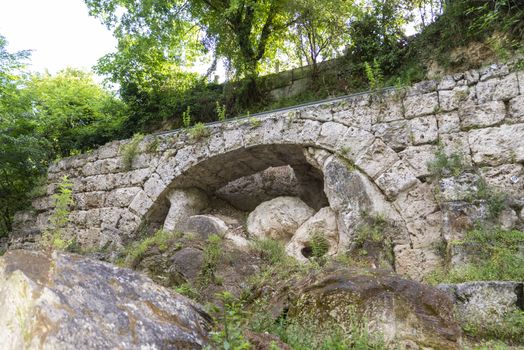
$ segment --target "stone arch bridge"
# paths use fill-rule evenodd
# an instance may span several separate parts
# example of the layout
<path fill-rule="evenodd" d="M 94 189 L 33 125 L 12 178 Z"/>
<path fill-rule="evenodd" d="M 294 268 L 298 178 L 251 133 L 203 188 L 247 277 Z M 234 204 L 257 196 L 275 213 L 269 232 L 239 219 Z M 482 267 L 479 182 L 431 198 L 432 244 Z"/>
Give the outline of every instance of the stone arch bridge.
<path fill-rule="evenodd" d="M 17 214 L 13 246 L 21 245 L 22 238 L 45 229 L 53 205 L 51 197 L 64 174 L 72 180 L 75 203 L 70 215 L 71 232 L 82 246 L 99 248 L 112 244 L 118 245 L 136 236 L 138 231 L 148 222 L 162 222 L 170 210 L 173 191 L 195 188 L 210 194 L 236 179 L 276 166 L 289 165 L 310 190 L 322 192 L 303 199 L 313 206 L 329 205 L 336 213 L 339 233 L 338 246 L 339 251 L 354 240 L 356 226 L 363 212 L 384 215 L 402 227 L 394 241 L 396 271 L 417 278 L 443 262 L 435 246 L 449 238 L 449 213 L 435 195 L 439 183 L 431 182 L 427 164 L 439 147 L 448 153 L 459 153 L 467 163 L 479 167 L 488 182 L 520 198 L 524 197 L 524 72 L 518 72 L 508 65 L 496 65 L 481 69 L 445 77 L 438 81 L 424 81 L 401 91 L 389 90 L 379 94 L 360 94 L 206 126 L 208 134 L 194 139 L 184 130 L 146 136 L 140 143 L 129 170 L 124 165 L 123 150 L 130 140 L 112 142 L 90 153 L 61 160 L 49 168 L 47 194 L 33 201 L 34 211 Z"/>

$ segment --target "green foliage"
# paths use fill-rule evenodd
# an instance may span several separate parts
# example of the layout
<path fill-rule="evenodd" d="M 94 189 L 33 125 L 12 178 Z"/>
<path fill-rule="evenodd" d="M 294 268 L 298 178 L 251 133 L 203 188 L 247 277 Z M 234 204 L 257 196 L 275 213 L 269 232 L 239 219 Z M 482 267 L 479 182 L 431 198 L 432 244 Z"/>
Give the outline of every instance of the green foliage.
<path fill-rule="evenodd" d="M 367 62 L 364 63 L 365 73 L 367 78 L 369 82 L 370 89 L 373 91 L 378 91 L 384 88 L 384 79 L 380 65 L 377 59 L 374 59 L 372 66 Z"/>
<path fill-rule="evenodd" d="M 217 120 L 222 122 L 226 120 L 226 107 L 225 105 L 221 105 L 217 100 L 216 102 L 216 106 Z"/>
<path fill-rule="evenodd" d="M 444 149 L 439 148 L 435 155 L 435 159 L 431 161 L 427 164 L 429 170 L 433 177 L 439 179 L 444 177 L 453 176 L 458 176 L 468 168 L 464 162 L 463 158 L 460 154 L 455 152 L 449 155 L 445 153 Z"/>
<path fill-rule="evenodd" d="M 209 136 L 210 132 L 208 128 L 202 122 L 198 122 L 192 127 L 188 130 L 188 132 L 190 136 L 193 140 L 198 140 Z"/>
<path fill-rule="evenodd" d="M 464 266 L 456 267 L 449 270 L 438 271 L 427 278 L 429 283 L 459 283 L 467 281 L 496 280 L 512 280 L 519 281 L 524 280 L 524 255 L 521 250 L 524 245 L 524 232 L 514 230 L 510 231 L 494 228 L 480 227 L 476 229 L 468 232 L 463 240 L 459 241 L 451 242 L 451 244 L 459 246 L 469 247 L 475 250 L 475 254 L 471 257 L 471 261 Z"/>
<path fill-rule="evenodd" d="M 288 260 L 288 256 L 285 250 L 284 246 L 281 242 L 271 239 L 255 239 L 252 244 L 252 247 L 257 254 L 263 259 L 267 262 L 273 265 L 284 263 Z"/>
<path fill-rule="evenodd" d="M 484 179 L 480 179 L 477 183 L 477 191 L 474 199 L 483 200 L 485 201 L 488 207 L 490 219 L 496 219 L 505 208 L 507 207 L 506 202 L 506 197 L 504 194 L 489 187 Z"/>
<path fill-rule="evenodd" d="M 222 238 L 215 234 L 209 236 L 206 242 L 203 252 L 203 261 L 201 273 L 201 284 L 206 285 L 215 279 L 215 273 L 219 262 L 222 255 L 221 246 Z"/>
<path fill-rule="evenodd" d="M 41 240 L 41 244 L 43 248 L 48 249 L 66 250 L 73 242 L 73 239 L 66 240 L 64 230 L 69 222 L 70 207 L 74 204 L 72 189 L 73 184 L 68 178 L 67 176 L 64 176 L 58 186 L 58 192 L 51 197 L 54 201 L 54 208 L 49 220 L 50 227 L 43 232 Z"/>
<path fill-rule="evenodd" d="M 178 285 L 175 289 L 176 292 L 185 296 L 191 299 L 197 299 L 199 295 L 197 290 L 192 287 L 189 283 L 185 283 Z"/>
<path fill-rule="evenodd" d="M 189 128 L 191 124 L 191 107 L 189 106 L 188 105 L 186 110 L 182 115 L 182 124 L 184 128 Z"/>
<path fill-rule="evenodd" d="M 255 129 L 261 126 L 262 125 L 262 121 L 258 118 L 252 117 L 251 116 L 248 120 L 251 127 Z"/>
<path fill-rule="evenodd" d="M 122 155 L 124 168 L 127 170 L 131 169 L 135 158 L 138 153 L 139 146 L 144 138 L 143 134 L 138 133 L 133 136 L 130 142 L 123 146 L 121 152 Z"/>
<path fill-rule="evenodd" d="M 214 316 L 214 320 L 216 325 L 215 330 L 210 333 L 211 335 L 212 349 L 231 350 L 246 350 L 251 348 L 250 343 L 243 337 L 243 330 L 245 329 L 246 319 L 246 315 L 242 303 L 230 293 L 226 291 L 217 295 L 223 307 L 212 306 L 210 311 Z"/>

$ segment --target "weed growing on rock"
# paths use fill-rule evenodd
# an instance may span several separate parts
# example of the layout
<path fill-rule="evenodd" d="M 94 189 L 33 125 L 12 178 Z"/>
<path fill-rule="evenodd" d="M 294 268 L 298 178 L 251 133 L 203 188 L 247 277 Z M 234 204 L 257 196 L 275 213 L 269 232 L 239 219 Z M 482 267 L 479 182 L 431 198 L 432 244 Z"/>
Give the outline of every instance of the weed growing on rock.
<path fill-rule="evenodd" d="M 208 237 L 203 252 L 204 252 L 202 269 L 201 272 L 201 284 L 204 286 L 215 280 L 215 274 L 219 261 L 221 257 L 221 242 L 222 240 L 220 236 L 215 234 Z"/>
<path fill-rule="evenodd" d="M 189 128 L 191 124 L 191 109 L 189 105 L 186 110 L 186 111 L 183 112 L 182 117 L 182 124 L 184 128 Z"/>
<path fill-rule="evenodd" d="M 506 207 L 506 197 L 503 193 L 496 191 L 488 186 L 484 179 L 480 179 L 477 183 L 477 191 L 474 199 L 483 200 L 485 201 L 488 207 L 490 219 L 496 219 L 500 214 Z"/>
<path fill-rule="evenodd" d="M 73 185 L 67 176 L 63 176 L 59 184 L 58 193 L 54 194 L 52 197 L 55 202 L 54 205 L 54 209 L 49 220 L 50 224 L 50 228 L 46 229 L 42 235 L 41 241 L 42 247 L 49 249 L 66 250 L 71 245 L 73 241 L 72 239 L 68 240 L 64 238 L 65 233 L 64 230 L 69 221 L 70 207 L 74 204 L 72 188 Z"/>
<path fill-rule="evenodd" d="M 367 79 L 369 83 L 370 89 L 376 93 L 384 87 L 384 77 L 379 63 L 377 59 L 375 59 L 372 65 L 367 62 L 364 63 L 364 68 Z"/>
<path fill-rule="evenodd" d="M 252 246 L 255 252 L 260 255 L 263 260 L 273 265 L 284 263 L 290 259 L 286 253 L 284 245 L 280 242 L 272 239 L 257 239 L 253 241 Z"/>
<path fill-rule="evenodd" d="M 140 142 L 144 139 L 144 135 L 137 132 L 133 137 L 129 143 L 123 146 L 121 152 L 123 159 L 124 170 L 130 170 L 132 167 L 134 159 L 137 155 Z"/>
<path fill-rule="evenodd" d="M 189 133 L 190 137 L 194 140 L 198 140 L 206 137 L 210 135 L 210 131 L 207 128 L 204 123 L 200 122 L 197 122 L 193 127 L 189 129 Z"/>
<path fill-rule="evenodd" d="M 160 142 L 159 138 L 155 137 L 151 142 L 149 142 L 146 149 L 148 153 L 153 153 L 157 152 Z"/>
<path fill-rule="evenodd" d="M 427 277 L 427 281 L 432 284 L 445 283 L 460 283 L 468 281 L 505 280 L 511 280 L 520 281 L 524 280 L 524 255 L 521 250 L 524 245 L 524 232 L 513 230 L 509 231 L 495 228 L 480 227 L 466 233 L 464 240 L 449 243 L 455 245 L 469 247 L 475 250 L 475 253 L 468 264 L 450 269 L 437 271 Z"/>
<path fill-rule="evenodd" d="M 217 100 L 215 109 L 217 114 L 218 121 L 220 121 L 222 122 L 226 120 L 226 106 L 224 105 L 220 105 L 220 104 Z"/>
<path fill-rule="evenodd" d="M 515 310 L 505 315 L 502 321 L 495 319 L 492 322 L 484 320 L 480 323 L 476 322 L 471 322 L 464 325 L 462 327 L 465 333 L 476 338 L 487 339 L 497 339 L 506 341 L 516 345 L 524 345 L 524 311 L 520 310 Z"/>
<path fill-rule="evenodd" d="M 254 130 L 262 125 L 262 121 L 259 119 L 254 117 L 250 117 L 249 119 L 249 123 Z"/>
<path fill-rule="evenodd" d="M 316 231 L 311 234 L 310 238 L 310 242 L 309 242 L 312 254 L 312 257 L 319 259 L 323 258 L 327 253 L 329 249 L 329 243 L 327 239 L 323 233 L 321 232 Z"/>
<path fill-rule="evenodd" d="M 439 179 L 444 177 L 453 176 L 458 176 L 467 169 L 467 167 L 464 161 L 463 156 L 455 152 L 448 155 L 440 148 L 435 154 L 435 159 L 427 164 L 429 171 L 434 178 Z"/>
<path fill-rule="evenodd" d="M 124 259 L 125 265 L 133 267 L 137 266 L 148 250 L 152 247 L 156 247 L 162 252 L 168 249 L 170 241 L 180 237 L 180 233 L 175 233 L 162 230 L 158 230 L 151 236 L 147 237 L 140 241 L 136 243 L 129 246 L 126 250 L 124 254 L 125 258 Z"/>

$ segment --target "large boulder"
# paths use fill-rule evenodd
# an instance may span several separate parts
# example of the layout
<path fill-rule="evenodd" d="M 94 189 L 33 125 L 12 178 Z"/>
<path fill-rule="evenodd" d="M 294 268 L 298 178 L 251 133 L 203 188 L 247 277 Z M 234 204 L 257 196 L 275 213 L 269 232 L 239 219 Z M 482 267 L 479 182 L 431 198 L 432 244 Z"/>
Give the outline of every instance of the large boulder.
<path fill-rule="evenodd" d="M 286 252 L 300 261 L 306 262 L 308 253 L 307 252 L 311 247 L 314 235 L 319 235 L 325 238 L 326 243 L 328 243 L 327 255 L 332 255 L 337 252 L 338 244 L 338 240 L 337 219 L 336 214 L 330 207 L 320 209 L 317 213 L 302 224 L 298 229 L 286 247 Z"/>
<path fill-rule="evenodd" d="M 289 322 L 300 320 L 314 320 L 319 325 L 337 324 L 343 329 L 351 330 L 356 321 L 360 319 L 367 327 L 372 334 L 380 333 L 389 348 L 430 349 L 460 349 L 461 330 L 454 318 L 454 307 L 451 298 L 444 292 L 438 289 L 412 280 L 404 279 L 395 274 L 380 270 L 356 270 L 338 267 L 334 267 L 325 271 L 309 274 L 304 278 L 298 280 L 292 278 L 281 283 L 274 282 L 270 289 L 275 289 L 269 302 L 271 309 L 267 312 L 276 319 L 286 316 Z"/>
<path fill-rule="evenodd" d="M 256 207 L 254 211 L 249 214 L 247 221 L 247 231 L 251 236 L 262 239 L 269 238 L 286 242 L 290 239 L 299 227 L 301 225 L 314 214 L 314 210 L 306 204 L 300 198 L 294 197 L 285 197 L 278 197 L 263 203 Z"/>
<path fill-rule="evenodd" d="M 188 188 L 186 189 L 175 189 L 170 192 L 167 197 L 170 203 L 171 203 L 170 208 L 164 222 L 163 228 L 167 231 L 174 231 L 179 229 L 180 225 L 184 223 L 189 216 L 195 215 L 207 207 L 208 203 L 207 195 L 202 191 L 196 188 Z"/>
<path fill-rule="evenodd" d="M 18 250 L 7 252 L 0 261 L 0 349 L 122 349 L 202 349 L 207 343 L 208 316 L 196 305 L 184 297 L 154 283 L 148 278 L 133 271 L 83 257 L 59 252 L 47 253 Z"/>
<path fill-rule="evenodd" d="M 179 230 L 185 233 L 195 234 L 202 239 L 207 239 L 211 235 L 215 235 L 224 236 L 228 230 L 228 227 L 224 221 L 214 216 L 210 215 L 196 215 L 188 217 L 188 219 L 178 226 Z"/>

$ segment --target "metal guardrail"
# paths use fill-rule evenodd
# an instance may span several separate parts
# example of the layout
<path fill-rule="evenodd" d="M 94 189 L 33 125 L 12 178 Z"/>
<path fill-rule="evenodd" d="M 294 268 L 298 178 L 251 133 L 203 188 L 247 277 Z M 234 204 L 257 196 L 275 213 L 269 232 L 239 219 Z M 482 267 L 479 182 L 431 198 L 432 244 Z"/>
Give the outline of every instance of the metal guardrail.
<path fill-rule="evenodd" d="M 266 116 L 271 114 L 280 112 L 291 111 L 303 108 L 327 103 L 339 101 L 350 98 L 355 97 L 376 93 L 376 91 L 371 90 L 367 91 L 351 94 L 326 99 L 313 101 L 297 105 L 286 107 L 276 109 L 269 111 L 258 112 L 253 114 L 248 115 L 244 115 L 237 117 L 228 119 L 224 121 L 216 121 L 205 123 L 206 126 L 210 126 L 224 124 L 230 122 L 242 120 L 246 120 L 250 118 L 254 118 Z M 153 133 L 150 135 L 156 136 L 167 135 L 177 133 L 184 128 L 179 128 L 177 129 Z M 380 93 L 383 93 L 391 91 L 396 90 L 396 87 L 390 86 L 391 87 L 386 87 L 380 90 Z"/>

